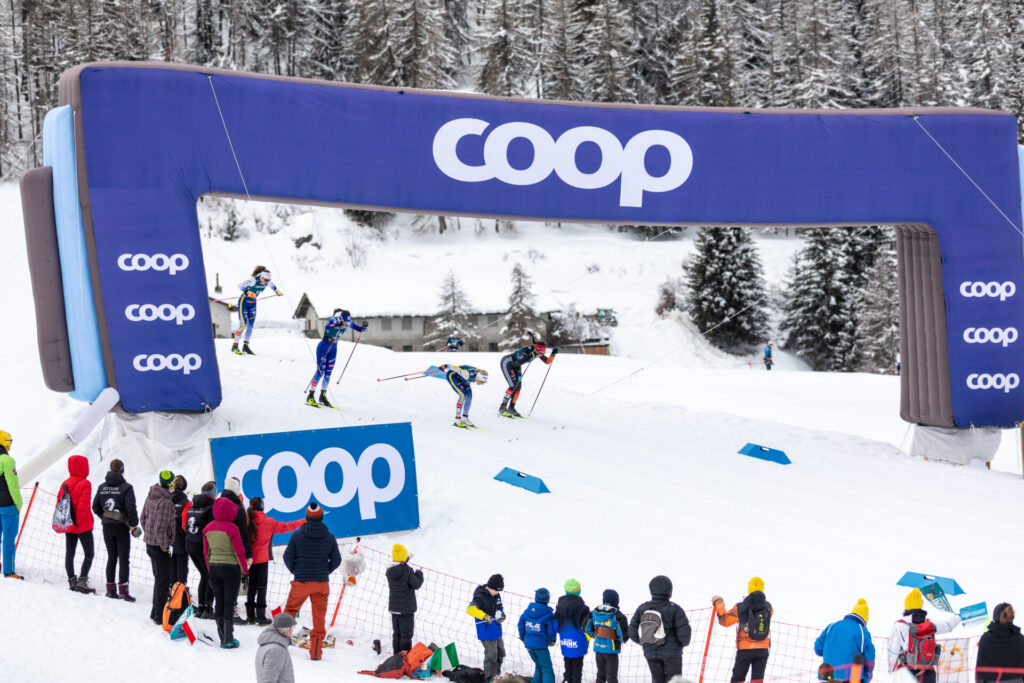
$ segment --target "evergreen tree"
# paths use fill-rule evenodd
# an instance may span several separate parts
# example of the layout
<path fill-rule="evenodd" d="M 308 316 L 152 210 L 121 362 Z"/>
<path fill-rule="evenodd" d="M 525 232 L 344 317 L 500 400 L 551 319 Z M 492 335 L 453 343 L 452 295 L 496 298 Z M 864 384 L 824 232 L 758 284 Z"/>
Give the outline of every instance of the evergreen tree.
<path fill-rule="evenodd" d="M 477 37 L 480 43 L 478 50 L 482 59 L 477 78 L 477 87 L 484 93 L 503 96 L 520 96 L 531 92 L 528 84 L 534 71 L 537 50 L 537 46 L 531 38 L 530 21 L 536 14 L 530 12 L 532 3 L 518 0 L 480 0 L 484 8 L 482 25 Z"/>
<path fill-rule="evenodd" d="M 805 245 L 795 256 L 793 265 L 788 275 L 784 316 L 781 327 L 785 340 L 785 348 L 795 352 L 817 371 L 838 371 L 854 369 L 846 365 L 855 341 L 853 333 L 856 325 L 850 316 L 850 293 L 845 277 L 844 231 L 830 228 L 814 228 L 806 231 L 803 237 Z"/>
<path fill-rule="evenodd" d="M 731 227 L 727 228 L 701 228 L 695 244 L 695 253 L 686 268 L 687 286 L 689 290 L 689 317 L 712 344 L 728 351 L 743 352 L 755 347 L 766 339 L 768 331 L 768 318 L 765 310 L 767 297 L 760 257 L 749 233 L 745 228 Z"/>
<path fill-rule="evenodd" d="M 397 63 L 399 85 L 417 88 L 438 89 L 451 88 L 454 84 L 453 74 L 457 57 L 445 32 L 445 24 L 442 9 L 442 0 L 396 0 L 393 4 L 391 43 Z"/>
<path fill-rule="evenodd" d="M 601 102 L 635 102 L 639 100 L 639 82 L 635 59 L 637 46 L 636 36 L 631 26 L 630 18 L 620 0 L 595 0 L 587 9 L 590 15 L 581 36 L 580 50 L 586 55 L 580 88 L 583 99 Z"/>
<path fill-rule="evenodd" d="M 535 302 L 535 297 L 531 290 L 532 282 L 520 264 L 516 262 L 511 273 L 512 291 L 509 298 L 509 307 L 505 314 L 501 334 L 502 340 L 499 347 L 502 351 L 511 351 L 521 346 L 543 340 L 540 334 L 541 327 L 539 317 L 534 308 Z"/>
<path fill-rule="evenodd" d="M 457 333 L 465 340 L 475 339 L 477 335 L 474 331 L 475 327 L 473 316 L 476 312 L 469 303 L 453 271 L 449 270 L 444 279 L 440 290 L 439 307 L 432 320 L 431 327 L 432 331 L 428 336 L 425 343 L 429 348 L 440 348 L 451 334 Z"/>
<path fill-rule="evenodd" d="M 861 294 L 857 322 L 857 343 L 860 361 L 858 370 L 888 374 L 895 374 L 895 360 L 899 347 L 899 323 L 897 258 L 894 241 L 890 239 L 879 247 L 873 265 L 866 275 L 866 284 Z"/>
<path fill-rule="evenodd" d="M 392 10 L 396 0 L 351 0 L 351 12 L 343 41 L 345 46 L 344 53 L 346 61 L 352 65 L 351 77 L 354 82 L 390 86 L 397 86 L 401 84 L 401 67 L 392 33 L 393 27 L 393 17 Z"/>
<path fill-rule="evenodd" d="M 571 0 L 543 0 L 538 6 L 546 9 L 543 21 L 538 23 L 542 38 L 539 44 L 540 60 L 538 64 L 534 88 L 528 90 L 530 95 L 547 99 L 567 101 L 576 98 L 574 65 L 571 52 L 572 16 Z"/>
<path fill-rule="evenodd" d="M 320 0 L 319 6 L 311 16 L 310 31 L 310 58 L 308 64 L 302 70 L 308 77 L 334 81 L 348 80 L 352 66 L 345 51 L 344 37 L 349 16 L 349 0 Z"/>

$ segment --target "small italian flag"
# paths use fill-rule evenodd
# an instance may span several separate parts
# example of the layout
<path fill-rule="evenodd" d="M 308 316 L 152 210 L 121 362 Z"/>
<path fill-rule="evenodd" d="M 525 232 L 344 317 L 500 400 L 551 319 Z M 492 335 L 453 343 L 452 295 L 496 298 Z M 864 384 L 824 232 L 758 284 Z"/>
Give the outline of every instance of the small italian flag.
<path fill-rule="evenodd" d="M 429 670 L 434 671 L 445 671 L 453 669 L 459 665 L 459 661 L 454 642 L 436 650 L 429 664 Z"/>

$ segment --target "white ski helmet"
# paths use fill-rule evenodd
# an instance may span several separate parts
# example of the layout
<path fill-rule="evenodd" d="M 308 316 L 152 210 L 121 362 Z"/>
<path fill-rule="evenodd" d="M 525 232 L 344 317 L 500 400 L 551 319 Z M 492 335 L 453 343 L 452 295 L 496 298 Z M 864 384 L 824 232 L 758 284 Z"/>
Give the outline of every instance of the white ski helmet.
<path fill-rule="evenodd" d="M 476 384 L 483 385 L 488 381 L 489 377 L 487 370 L 479 369 L 477 373 L 475 380 Z"/>

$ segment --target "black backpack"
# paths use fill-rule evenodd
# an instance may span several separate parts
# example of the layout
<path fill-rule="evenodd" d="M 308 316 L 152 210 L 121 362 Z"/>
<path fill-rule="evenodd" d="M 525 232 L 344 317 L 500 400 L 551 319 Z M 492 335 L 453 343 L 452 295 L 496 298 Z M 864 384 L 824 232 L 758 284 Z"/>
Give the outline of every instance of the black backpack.
<path fill-rule="evenodd" d="M 769 637 L 771 616 L 772 610 L 769 602 L 765 601 L 759 608 L 748 607 L 747 612 L 747 622 L 746 627 L 748 636 L 751 640 L 760 641 L 764 640 Z"/>
<path fill-rule="evenodd" d="M 460 665 L 451 670 L 442 672 L 442 675 L 455 683 L 483 683 L 484 679 L 484 673 L 482 669 Z"/>

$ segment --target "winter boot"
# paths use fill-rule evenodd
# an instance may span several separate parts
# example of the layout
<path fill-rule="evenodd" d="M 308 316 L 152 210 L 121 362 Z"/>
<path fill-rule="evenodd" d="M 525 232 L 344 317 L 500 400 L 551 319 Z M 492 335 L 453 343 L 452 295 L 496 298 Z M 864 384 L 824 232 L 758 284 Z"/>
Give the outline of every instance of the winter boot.
<path fill-rule="evenodd" d="M 242 352 L 245 354 L 251 355 L 255 355 L 251 348 L 250 347 L 248 342 L 244 342 L 242 348 Z"/>
<path fill-rule="evenodd" d="M 314 407 L 320 407 L 316 400 L 314 391 L 309 391 L 307 396 L 306 403 Z"/>
<path fill-rule="evenodd" d="M 240 616 L 238 606 L 236 602 L 233 612 L 233 616 L 227 620 L 233 625 L 247 625 L 248 621 L 244 618 Z"/>
<path fill-rule="evenodd" d="M 233 628 L 232 619 L 228 618 L 223 620 L 223 629 L 221 647 L 227 649 L 231 649 L 239 647 L 239 641 L 233 638 Z"/>
<path fill-rule="evenodd" d="M 311 637 L 309 643 L 310 659 L 314 661 L 318 661 L 322 659 L 322 640 L 319 638 Z"/>
<path fill-rule="evenodd" d="M 255 603 L 245 602 L 246 616 L 246 624 L 251 625 L 256 625 L 255 608 Z"/>
<path fill-rule="evenodd" d="M 24 580 L 24 577 L 13 572 L 9 573 L 5 573 L 4 576 L 6 578 L 21 580 Z"/>
<path fill-rule="evenodd" d="M 70 590 L 74 592 L 78 592 L 78 580 L 76 576 L 68 577 L 68 581 Z"/>
<path fill-rule="evenodd" d="M 256 624 L 260 626 L 269 626 L 273 621 L 266 616 L 266 604 L 256 603 L 255 610 Z"/>
<path fill-rule="evenodd" d="M 120 598 L 128 602 L 135 602 L 137 599 L 129 594 L 129 583 L 118 584 L 118 591 Z"/>
<path fill-rule="evenodd" d="M 231 348 L 232 353 L 240 355 L 242 354 L 242 352 L 239 348 L 237 339 L 236 339 L 233 344 Z"/>
<path fill-rule="evenodd" d="M 328 399 L 327 395 L 326 390 L 322 390 L 320 394 L 319 401 L 320 404 L 327 407 L 333 407 L 333 406 Z"/>
<path fill-rule="evenodd" d="M 118 598 L 117 587 L 117 583 L 106 583 L 106 591 L 105 596 L 109 598 L 116 599 Z"/>
<path fill-rule="evenodd" d="M 78 578 L 77 583 L 76 590 L 84 594 L 95 594 L 96 591 L 89 585 L 87 577 L 83 576 Z"/>

